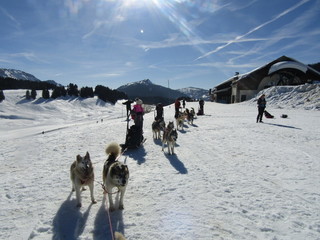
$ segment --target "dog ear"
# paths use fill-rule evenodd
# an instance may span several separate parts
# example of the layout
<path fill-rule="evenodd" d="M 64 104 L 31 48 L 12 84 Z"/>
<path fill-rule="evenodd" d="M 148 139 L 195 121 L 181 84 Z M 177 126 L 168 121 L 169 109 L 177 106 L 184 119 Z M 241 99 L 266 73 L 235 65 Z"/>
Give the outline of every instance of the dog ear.
<path fill-rule="evenodd" d="M 82 159 L 83 158 L 79 155 L 78 154 L 76 158 L 77 162 L 80 162 Z"/>
<path fill-rule="evenodd" d="M 85 158 L 90 159 L 90 156 L 88 151 L 87 150 L 85 157 Z"/>

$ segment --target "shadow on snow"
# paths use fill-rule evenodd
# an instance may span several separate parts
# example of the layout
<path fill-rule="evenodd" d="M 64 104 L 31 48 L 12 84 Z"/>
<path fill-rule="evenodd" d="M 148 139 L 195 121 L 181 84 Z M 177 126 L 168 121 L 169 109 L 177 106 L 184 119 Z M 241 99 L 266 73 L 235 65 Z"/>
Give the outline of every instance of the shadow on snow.
<path fill-rule="evenodd" d="M 301 130 L 303 129 L 299 128 L 298 128 L 291 126 L 279 124 L 267 123 L 263 123 L 265 124 L 281 127 L 294 129 Z"/>
<path fill-rule="evenodd" d="M 184 165 L 178 158 L 176 154 L 170 155 L 166 153 L 165 155 L 166 157 L 169 161 L 172 166 L 181 174 L 187 174 L 188 172 L 188 171 Z"/>
<path fill-rule="evenodd" d="M 92 204 L 88 208 L 84 213 L 81 213 L 79 208 L 76 205 L 76 199 L 70 200 L 72 193 L 72 191 L 67 199 L 63 202 L 53 220 L 53 239 L 65 239 L 76 240 L 83 232 Z"/>
<path fill-rule="evenodd" d="M 133 159 L 136 160 L 139 165 L 140 165 L 146 161 L 145 156 L 146 156 L 146 152 L 143 146 L 138 147 L 140 148 L 133 149 L 129 149 L 122 155 L 127 156 L 128 156 Z"/>
<path fill-rule="evenodd" d="M 122 233 L 124 236 L 124 227 L 122 210 L 120 210 L 116 209 L 114 212 L 110 212 L 111 224 L 110 223 L 108 215 L 108 211 L 106 205 L 107 197 L 104 193 L 102 203 L 98 211 L 94 222 L 93 239 L 96 240 L 111 240 L 112 238 L 111 230 L 112 230 L 114 235 L 115 230 L 116 231 Z M 115 206 L 117 206 L 119 202 L 119 192 L 116 197 Z"/>

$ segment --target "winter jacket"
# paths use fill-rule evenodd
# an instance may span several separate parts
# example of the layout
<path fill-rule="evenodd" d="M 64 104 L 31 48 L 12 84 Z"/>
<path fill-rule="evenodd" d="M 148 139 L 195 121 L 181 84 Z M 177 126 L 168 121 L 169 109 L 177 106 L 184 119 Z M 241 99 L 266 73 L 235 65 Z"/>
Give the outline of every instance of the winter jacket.
<path fill-rule="evenodd" d="M 266 106 L 266 100 L 265 99 L 260 97 L 257 102 L 259 108 L 265 108 Z"/>
<path fill-rule="evenodd" d="M 144 110 L 140 104 L 137 104 L 133 106 L 133 111 L 138 114 L 143 114 L 144 112 Z"/>

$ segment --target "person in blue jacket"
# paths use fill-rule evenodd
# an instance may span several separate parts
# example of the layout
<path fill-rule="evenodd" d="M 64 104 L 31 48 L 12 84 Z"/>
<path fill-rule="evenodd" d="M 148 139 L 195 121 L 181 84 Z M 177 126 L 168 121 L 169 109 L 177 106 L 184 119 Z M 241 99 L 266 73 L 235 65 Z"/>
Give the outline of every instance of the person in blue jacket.
<path fill-rule="evenodd" d="M 265 110 L 266 106 L 265 94 L 262 94 L 259 98 L 257 102 L 258 108 L 258 113 L 256 121 L 257 123 L 259 122 L 263 122 L 262 120 L 263 114 Z"/>

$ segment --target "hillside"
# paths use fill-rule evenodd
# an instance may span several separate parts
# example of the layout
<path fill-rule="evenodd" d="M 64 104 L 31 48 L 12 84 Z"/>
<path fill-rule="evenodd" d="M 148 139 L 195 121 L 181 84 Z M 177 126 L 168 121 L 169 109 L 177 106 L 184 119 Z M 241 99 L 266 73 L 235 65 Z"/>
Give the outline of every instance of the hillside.
<path fill-rule="evenodd" d="M 277 86 L 271 87 L 261 91 L 257 96 L 258 98 L 261 94 L 265 94 L 267 99 L 267 107 L 271 106 L 271 107 L 283 109 L 297 108 L 301 108 L 307 110 L 320 110 L 320 84 L 304 84 L 306 85 L 290 86 Z M 258 99 L 254 98 L 244 103 L 245 104 L 249 103 L 255 105 L 257 100 Z"/>
<path fill-rule="evenodd" d="M 134 99 L 138 97 L 142 99 L 146 102 L 150 104 L 155 104 L 159 102 L 161 102 L 165 105 L 167 105 L 173 103 L 176 98 L 183 97 L 187 97 L 187 95 L 176 90 L 173 90 L 169 88 L 154 84 L 148 79 L 144 80 L 130 83 L 119 87 L 119 88 L 116 89 L 123 92 L 127 94 L 129 98 Z"/>
<path fill-rule="evenodd" d="M 40 81 L 40 80 L 31 74 L 23 71 L 14 69 L 10 69 L 0 68 L 0 77 L 5 78 L 10 78 L 18 80 L 23 80 L 36 81 Z"/>
<path fill-rule="evenodd" d="M 178 89 L 178 91 L 188 96 L 189 98 L 198 100 L 200 99 L 204 99 L 202 100 L 208 101 L 210 98 L 208 93 L 209 91 L 205 89 L 197 88 L 193 87 L 190 87 L 186 88 Z"/>

